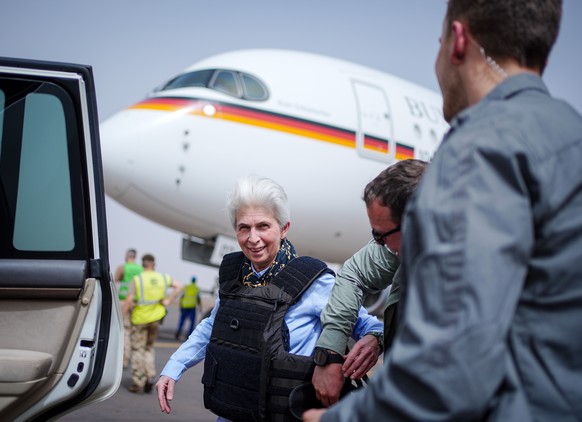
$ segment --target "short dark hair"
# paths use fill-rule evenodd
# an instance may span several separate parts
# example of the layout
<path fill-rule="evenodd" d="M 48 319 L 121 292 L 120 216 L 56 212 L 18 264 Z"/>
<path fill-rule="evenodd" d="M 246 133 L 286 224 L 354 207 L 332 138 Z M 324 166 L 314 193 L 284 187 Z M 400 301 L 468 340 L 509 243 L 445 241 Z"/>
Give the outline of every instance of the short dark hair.
<path fill-rule="evenodd" d="M 155 262 L 154 256 L 151 254 L 144 254 L 142 257 L 142 262 Z"/>
<path fill-rule="evenodd" d="M 368 183 L 364 190 L 363 199 L 368 208 L 376 198 L 381 205 L 390 207 L 392 218 L 396 224 L 401 223 L 402 217 L 407 201 L 415 190 L 428 164 L 427 162 L 416 159 L 410 159 L 397 162 L 381 172 L 378 176 Z"/>
<path fill-rule="evenodd" d="M 446 22 L 450 30 L 452 22 L 456 20 L 466 23 L 475 39 L 484 49 L 489 56 L 500 59 L 511 58 L 516 60 L 523 66 L 543 72 L 550 52 L 557 38 L 559 30 L 562 10 L 562 0 L 449 0 L 446 17 Z"/>

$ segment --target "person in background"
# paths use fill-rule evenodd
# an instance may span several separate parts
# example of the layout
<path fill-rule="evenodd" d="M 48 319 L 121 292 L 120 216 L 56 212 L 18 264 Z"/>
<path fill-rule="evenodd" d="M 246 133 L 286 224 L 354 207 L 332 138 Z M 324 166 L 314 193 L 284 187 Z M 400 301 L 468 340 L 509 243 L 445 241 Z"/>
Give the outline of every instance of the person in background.
<path fill-rule="evenodd" d="M 130 283 L 134 276 L 142 272 L 144 267 L 136 262 L 137 253 L 135 249 L 131 248 L 126 251 L 125 259 L 125 263 L 117 267 L 114 278 L 117 283 L 118 292 L 118 296 L 121 304 L 126 299 L 129 289 Z M 127 368 L 129 365 L 131 353 L 131 323 L 129 313 L 123 315 L 124 335 L 124 349 L 123 368 Z"/>
<path fill-rule="evenodd" d="M 219 271 L 220 295 L 209 317 L 200 322 L 192 334 L 171 357 L 162 371 L 156 386 L 161 411 L 169 414 L 176 384 L 185 371 L 205 359 L 205 368 L 202 380 L 205 386 L 204 399 L 206 406 L 219 416 L 218 420 L 277 420 L 282 417 L 289 418 L 291 413 L 289 386 L 305 382 L 310 385 L 313 362 L 311 356 L 321 328 L 320 316 L 333 287 L 335 276 L 323 262 L 309 257 L 299 257 L 287 236 L 291 225 L 289 205 L 286 193 L 280 185 L 270 179 L 256 176 L 248 176 L 238 180 L 234 190 L 228 197 L 227 208 L 241 251 L 225 255 Z M 382 334 L 382 323 L 361 308 L 358 321 L 354 329 L 356 339 L 379 349 L 377 336 Z M 326 364 L 328 360 L 335 361 L 335 357 L 322 354 L 317 364 Z M 269 403 L 261 402 L 265 396 Z M 269 327 L 274 330 L 265 333 Z"/>
<path fill-rule="evenodd" d="M 200 301 L 200 290 L 196 283 L 197 278 L 194 275 L 191 279 L 191 283 L 185 286 L 182 292 L 182 295 L 180 299 L 180 317 L 174 339 L 179 340 L 186 321 L 189 323 L 189 327 L 186 338 L 192 333 L 196 325 L 196 312 L 197 306 Z"/>
<path fill-rule="evenodd" d="M 131 356 L 132 372 L 132 385 L 127 389 L 133 393 L 151 392 L 153 384 L 152 380 L 156 376 L 154 351 L 153 346 L 156 339 L 160 321 L 166 316 L 166 308 L 181 293 L 181 284 L 172 279 L 169 275 L 155 271 L 155 257 L 150 254 L 145 254 L 142 259 L 144 271 L 133 277 L 122 310 L 124 315 L 131 313 L 131 322 L 132 326 L 131 337 L 132 352 Z M 172 294 L 167 297 L 167 290 L 173 288 Z"/>
<path fill-rule="evenodd" d="M 384 336 L 383 345 L 385 353 L 390 349 L 397 323 L 398 310 L 400 306 L 400 261 L 402 216 L 408 200 L 415 190 L 428 164 L 415 158 L 397 162 L 384 170 L 365 187 L 363 196 L 372 232 L 372 239 L 346 262 L 338 273 L 329 301 L 321 316 L 322 331 L 316 347 L 326 349 L 331 353 L 343 353 L 346 347 L 360 308 L 367 294 L 374 294 L 390 287 L 386 310 L 384 314 Z M 353 346 L 352 355 L 342 364 L 333 364 L 315 367 L 313 382 L 318 398 L 326 407 L 338 401 L 346 377 L 355 379 L 362 377 L 370 368 L 356 368 L 356 356 L 359 366 L 364 358 L 373 366 L 378 358 L 372 354 L 370 350 L 358 350 Z"/>
<path fill-rule="evenodd" d="M 304 421 L 400 421 L 407 420 L 440 421 L 576 421 L 582 416 L 582 338 L 579 334 L 582 310 L 582 116 L 566 102 L 552 98 L 541 78 L 559 31 L 562 8 L 561 0 L 448 0 L 435 68 L 443 96 L 443 114 L 451 126 L 406 210 L 403 231 L 403 310 L 395 342 L 384 366 L 362 393 L 355 392 L 324 412 L 314 410 L 304 413 Z"/>

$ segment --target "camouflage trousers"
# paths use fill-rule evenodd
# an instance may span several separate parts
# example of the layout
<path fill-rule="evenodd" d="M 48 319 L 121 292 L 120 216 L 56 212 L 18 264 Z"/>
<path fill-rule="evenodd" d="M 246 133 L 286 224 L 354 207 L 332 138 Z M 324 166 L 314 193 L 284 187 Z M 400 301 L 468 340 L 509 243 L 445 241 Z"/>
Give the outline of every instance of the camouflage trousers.
<path fill-rule="evenodd" d="M 131 354 L 132 376 L 133 385 L 140 387 L 144 387 L 147 381 L 152 379 L 157 376 L 155 368 L 155 352 L 153 346 L 156 339 L 159 326 L 159 321 L 138 325 L 132 325 L 131 334 Z"/>
<path fill-rule="evenodd" d="M 124 343 L 123 366 L 124 368 L 128 367 L 131 357 L 131 333 L 132 329 L 131 318 L 130 314 L 125 314 L 123 318 L 124 336 Z"/>

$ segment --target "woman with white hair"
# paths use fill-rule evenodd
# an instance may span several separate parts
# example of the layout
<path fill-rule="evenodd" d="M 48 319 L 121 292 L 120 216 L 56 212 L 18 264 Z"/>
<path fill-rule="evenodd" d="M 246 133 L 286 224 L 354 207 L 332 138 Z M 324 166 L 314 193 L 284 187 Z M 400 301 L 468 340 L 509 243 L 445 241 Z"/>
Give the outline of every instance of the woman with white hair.
<path fill-rule="evenodd" d="M 282 187 L 271 179 L 254 176 L 249 176 L 240 179 L 227 201 L 227 208 L 241 251 L 224 256 L 219 273 L 220 294 L 211 315 L 200 323 L 189 337 L 171 357 L 162 372 L 156 387 L 162 412 L 171 413 L 169 402 L 173 399 L 175 384 L 186 370 L 205 359 L 205 371 L 202 381 L 205 385 L 204 400 L 206 406 L 219 416 L 218 420 L 290 420 L 303 409 L 294 412 L 289 403 L 290 394 L 304 395 L 309 388 L 314 365 L 312 355 L 321 330 L 320 315 L 331 293 L 335 278 L 334 273 L 321 261 L 308 257 L 299 257 L 287 236 L 290 229 L 290 211 L 286 194 Z M 382 323 L 362 309 L 353 336 L 369 343 L 370 354 L 380 353 L 372 348 L 378 344 L 376 338 L 383 329 Z M 342 364 L 342 355 L 327 356 L 317 364 Z"/>

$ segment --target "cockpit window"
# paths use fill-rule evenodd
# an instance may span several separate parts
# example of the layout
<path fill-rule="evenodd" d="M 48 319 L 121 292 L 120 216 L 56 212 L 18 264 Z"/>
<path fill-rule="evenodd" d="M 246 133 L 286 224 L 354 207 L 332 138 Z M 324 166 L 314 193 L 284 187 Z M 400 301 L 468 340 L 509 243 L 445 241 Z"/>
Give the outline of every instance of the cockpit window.
<path fill-rule="evenodd" d="M 253 101 L 263 101 L 268 99 L 268 91 L 265 85 L 256 77 L 246 73 L 231 70 L 219 69 L 209 69 L 196 71 L 183 74 L 173 79 L 157 90 L 162 91 L 174 89 L 192 87 L 204 87 L 218 91 L 235 97 Z"/>
<path fill-rule="evenodd" d="M 210 88 L 212 88 L 218 91 L 237 97 L 242 97 L 241 92 L 237 84 L 235 73 L 231 71 L 219 70 L 215 72 L 214 77 L 211 82 Z"/>
<path fill-rule="evenodd" d="M 246 74 L 241 74 L 242 79 L 245 98 L 252 100 L 256 100 L 258 101 L 267 99 L 267 91 L 263 84 L 256 78 L 250 75 Z"/>
<path fill-rule="evenodd" d="M 212 76 L 214 72 L 213 70 L 202 70 L 204 71 L 199 71 L 183 74 L 173 79 L 164 86 L 162 90 L 174 89 L 188 87 L 207 87 Z"/>

